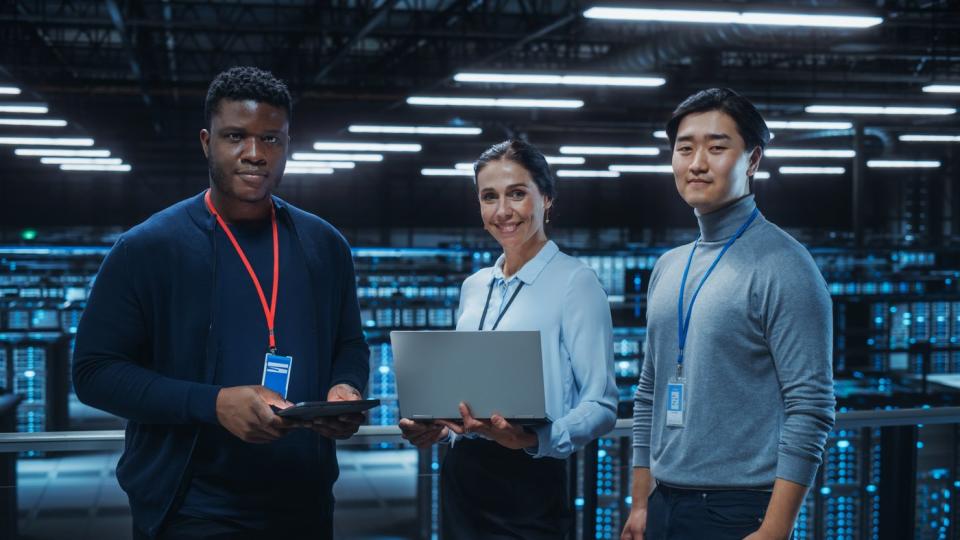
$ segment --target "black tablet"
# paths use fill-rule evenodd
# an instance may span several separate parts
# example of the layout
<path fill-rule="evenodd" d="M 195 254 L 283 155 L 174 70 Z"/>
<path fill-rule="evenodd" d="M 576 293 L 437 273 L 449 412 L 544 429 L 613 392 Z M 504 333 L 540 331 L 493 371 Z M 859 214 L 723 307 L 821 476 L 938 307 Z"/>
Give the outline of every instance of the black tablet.
<path fill-rule="evenodd" d="M 302 420 L 311 420 L 318 417 L 337 416 L 342 414 L 359 413 L 380 405 L 380 399 L 369 399 L 365 400 L 345 401 L 326 401 L 304 402 L 297 403 L 292 407 L 284 409 L 275 409 L 276 414 L 281 417 Z"/>

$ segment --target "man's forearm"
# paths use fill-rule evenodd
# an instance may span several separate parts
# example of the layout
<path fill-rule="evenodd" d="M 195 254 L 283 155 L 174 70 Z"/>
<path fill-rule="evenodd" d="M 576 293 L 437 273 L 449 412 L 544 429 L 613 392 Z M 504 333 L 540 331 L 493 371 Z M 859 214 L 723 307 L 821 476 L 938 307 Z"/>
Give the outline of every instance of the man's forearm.
<path fill-rule="evenodd" d="M 653 478 L 648 467 L 633 467 L 632 487 L 631 492 L 632 502 L 631 506 L 634 508 L 646 508 L 648 503 L 648 499 L 653 489 Z"/>
<path fill-rule="evenodd" d="M 808 487 L 778 477 L 775 482 L 774 489 L 760 530 L 773 538 L 788 539 L 798 515 L 799 511 L 807 492 Z"/>

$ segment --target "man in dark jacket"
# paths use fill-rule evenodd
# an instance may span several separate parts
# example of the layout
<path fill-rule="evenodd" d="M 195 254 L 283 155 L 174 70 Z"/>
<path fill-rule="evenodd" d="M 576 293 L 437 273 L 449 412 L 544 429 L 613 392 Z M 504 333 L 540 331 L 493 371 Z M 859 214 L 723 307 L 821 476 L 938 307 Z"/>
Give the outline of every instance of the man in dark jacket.
<path fill-rule="evenodd" d="M 279 418 L 270 406 L 284 408 L 299 400 L 359 400 L 368 378 L 368 349 L 362 334 L 351 253 L 347 242 L 330 224 L 273 196 L 285 168 L 292 100 L 284 84 L 268 73 L 254 68 L 233 68 L 216 77 L 206 97 L 206 127 L 199 134 L 210 172 L 210 189 L 169 207 L 122 235 L 100 268 L 78 330 L 73 371 L 77 395 L 84 402 L 128 419 L 125 450 L 117 469 L 118 482 L 129 495 L 136 538 L 189 538 L 332 537 L 333 485 L 338 475 L 334 440 L 353 435 L 364 417 L 355 414 L 304 425 Z M 268 362 L 279 384 L 265 378 Z"/>

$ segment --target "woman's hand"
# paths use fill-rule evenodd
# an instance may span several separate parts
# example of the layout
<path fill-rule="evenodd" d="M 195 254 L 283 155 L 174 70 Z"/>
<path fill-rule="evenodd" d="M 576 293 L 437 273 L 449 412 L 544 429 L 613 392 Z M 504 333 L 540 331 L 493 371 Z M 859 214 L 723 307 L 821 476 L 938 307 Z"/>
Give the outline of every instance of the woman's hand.
<path fill-rule="evenodd" d="M 448 429 L 443 425 L 436 423 L 417 422 L 404 418 L 399 421 L 399 427 L 402 433 L 402 437 L 418 448 L 423 448 L 428 447 L 447 437 L 449 433 Z"/>
<path fill-rule="evenodd" d="M 444 420 L 437 420 L 436 423 L 444 425 L 448 429 L 458 434 L 476 433 L 490 439 L 507 448 L 514 449 L 535 448 L 539 445 L 536 434 L 525 430 L 520 426 L 512 425 L 499 414 L 493 414 L 489 420 L 482 420 L 474 418 L 469 408 L 465 403 L 461 402 L 458 407 L 462 418 L 462 425 L 457 423 Z"/>

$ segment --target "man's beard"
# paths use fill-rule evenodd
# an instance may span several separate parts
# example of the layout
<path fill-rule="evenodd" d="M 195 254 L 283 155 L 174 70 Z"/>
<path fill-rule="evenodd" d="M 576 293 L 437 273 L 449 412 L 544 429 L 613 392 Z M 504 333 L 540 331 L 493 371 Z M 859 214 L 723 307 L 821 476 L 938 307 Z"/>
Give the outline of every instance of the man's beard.
<path fill-rule="evenodd" d="M 249 203 L 254 203 L 259 202 L 271 196 L 273 190 L 278 186 L 279 181 L 268 189 L 264 196 L 254 200 L 249 200 L 241 197 L 233 190 L 227 176 L 222 170 L 215 166 L 211 157 L 208 157 L 208 173 L 214 187 L 223 195 Z"/>

